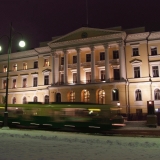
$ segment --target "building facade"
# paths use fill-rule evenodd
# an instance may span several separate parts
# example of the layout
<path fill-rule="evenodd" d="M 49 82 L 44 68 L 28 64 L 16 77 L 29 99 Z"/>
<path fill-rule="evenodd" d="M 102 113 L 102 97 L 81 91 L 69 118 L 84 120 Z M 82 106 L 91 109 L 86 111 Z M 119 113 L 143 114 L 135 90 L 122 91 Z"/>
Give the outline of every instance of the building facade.
<path fill-rule="evenodd" d="M 121 112 L 125 114 L 134 113 L 147 113 L 147 101 L 152 100 L 154 101 L 156 109 L 160 108 L 160 32 L 145 32 L 129 33 L 126 31 L 89 28 L 84 27 L 60 37 L 53 37 L 51 42 L 42 45 L 38 48 L 31 50 L 21 52 L 11 53 L 10 57 L 9 76 L 9 86 L 8 103 L 11 104 L 15 103 L 20 104 L 30 102 L 41 102 L 45 103 L 56 102 L 89 102 L 101 104 L 111 104 L 115 105 L 119 102 L 122 109 Z M 5 99 L 6 87 L 7 64 L 8 54 L 4 54 L 0 56 L 0 103 L 4 103 Z"/>

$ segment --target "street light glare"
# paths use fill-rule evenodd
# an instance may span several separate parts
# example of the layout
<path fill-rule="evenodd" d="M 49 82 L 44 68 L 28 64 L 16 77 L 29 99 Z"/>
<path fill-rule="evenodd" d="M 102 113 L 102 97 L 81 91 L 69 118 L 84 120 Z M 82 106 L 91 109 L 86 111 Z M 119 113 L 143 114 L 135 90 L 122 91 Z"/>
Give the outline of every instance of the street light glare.
<path fill-rule="evenodd" d="M 2 48 L 0 45 L 0 50 L 1 52 Z"/>
<path fill-rule="evenodd" d="M 20 41 L 19 44 L 20 47 L 24 47 L 25 46 L 25 42 L 24 41 Z"/>

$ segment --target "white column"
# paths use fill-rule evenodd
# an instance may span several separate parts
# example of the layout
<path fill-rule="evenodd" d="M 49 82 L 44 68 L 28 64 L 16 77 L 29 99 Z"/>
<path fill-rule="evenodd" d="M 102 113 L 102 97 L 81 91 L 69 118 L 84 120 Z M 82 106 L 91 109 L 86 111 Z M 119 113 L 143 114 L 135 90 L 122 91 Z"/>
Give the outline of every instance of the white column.
<path fill-rule="evenodd" d="M 62 51 L 64 52 L 64 83 L 67 84 L 68 82 L 68 54 L 66 50 Z"/>
<path fill-rule="evenodd" d="M 78 48 L 77 50 L 76 48 L 77 54 L 77 83 L 80 84 L 81 82 L 81 58 L 80 51 L 82 51 Z"/>
<path fill-rule="evenodd" d="M 52 83 L 54 86 L 55 82 L 55 53 L 56 55 L 55 51 L 53 54 L 52 52 Z"/>
<path fill-rule="evenodd" d="M 123 42 L 120 42 L 119 45 L 119 55 L 120 69 L 120 79 L 122 80 L 126 79 L 126 70 L 125 57 L 124 45 Z"/>
<path fill-rule="evenodd" d="M 90 47 L 91 53 L 91 81 L 92 83 L 95 82 L 95 59 L 94 46 L 92 46 Z"/>
<path fill-rule="evenodd" d="M 108 48 L 108 44 L 106 44 L 104 45 L 105 53 L 105 80 L 106 82 L 110 80 L 110 74 L 109 61 L 109 57 Z"/>
<path fill-rule="evenodd" d="M 58 83 L 60 78 L 59 75 L 60 77 L 59 72 L 59 67 L 60 69 L 59 62 L 59 56 L 56 52 L 54 59 L 54 66 L 55 70 L 54 73 L 55 73 L 54 77 L 55 83 Z"/>

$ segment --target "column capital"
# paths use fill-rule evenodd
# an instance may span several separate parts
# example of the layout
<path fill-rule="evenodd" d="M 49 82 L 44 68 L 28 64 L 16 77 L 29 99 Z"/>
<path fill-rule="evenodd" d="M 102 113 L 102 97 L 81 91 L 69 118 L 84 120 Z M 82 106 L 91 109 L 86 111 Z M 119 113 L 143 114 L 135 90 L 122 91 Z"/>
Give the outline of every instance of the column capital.
<path fill-rule="evenodd" d="M 118 41 L 117 43 L 120 48 L 120 46 L 124 47 L 124 41 Z"/>
<path fill-rule="evenodd" d="M 109 44 L 108 43 L 104 43 L 103 46 L 105 49 L 108 48 Z"/>
<path fill-rule="evenodd" d="M 95 48 L 95 46 L 94 45 L 90 45 L 89 47 L 92 52 Z"/>
<path fill-rule="evenodd" d="M 77 53 L 81 52 L 81 48 L 80 47 L 76 47 L 75 49 L 77 52 Z"/>

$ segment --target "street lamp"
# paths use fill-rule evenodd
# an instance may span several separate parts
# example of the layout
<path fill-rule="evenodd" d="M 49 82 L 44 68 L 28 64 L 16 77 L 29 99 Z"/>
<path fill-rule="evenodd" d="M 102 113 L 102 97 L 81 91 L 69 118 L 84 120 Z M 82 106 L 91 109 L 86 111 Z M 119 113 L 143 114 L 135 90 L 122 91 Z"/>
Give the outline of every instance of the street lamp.
<path fill-rule="evenodd" d="M 21 36 L 23 35 L 18 32 L 14 32 L 16 33 L 12 34 L 13 27 L 12 26 L 12 22 L 10 25 L 10 32 L 9 36 L 5 35 L 3 35 L 0 39 L 4 37 L 7 37 L 8 39 L 8 61 L 7 70 L 6 85 L 6 89 L 5 104 L 4 118 L 4 122 L 3 127 L 8 127 L 8 90 L 9 74 L 9 69 L 10 57 L 12 46 L 12 41 L 14 37 L 15 34 L 17 33 L 21 35 Z M 25 42 L 21 40 L 19 43 L 20 48 L 21 47 L 24 47 L 25 46 Z M 0 45 L 0 50 L 1 52 L 2 48 Z M 22 38 L 23 40 L 23 37 Z"/>
<path fill-rule="evenodd" d="M 120 102 L 117 102 L 117 104 L 119 111 L 119 116 L 120 114 Z"/>

